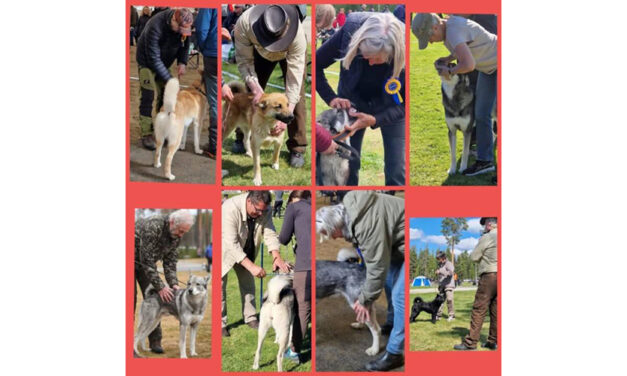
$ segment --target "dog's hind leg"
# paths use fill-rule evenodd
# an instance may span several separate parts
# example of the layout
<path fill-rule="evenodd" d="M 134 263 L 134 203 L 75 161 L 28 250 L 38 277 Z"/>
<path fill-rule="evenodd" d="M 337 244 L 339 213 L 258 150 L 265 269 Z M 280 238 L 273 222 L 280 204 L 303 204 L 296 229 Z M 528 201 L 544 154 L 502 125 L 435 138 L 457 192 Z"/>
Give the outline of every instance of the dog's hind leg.
<path fill-rule="evenodd" d="M 190 125 L 185 125 L 185 123 L 183 123 L 182 137 L 181 138 L 179 146 L 179 150 L 185 150 L 186 146 L 187 137 L 187 133 L 189 126 Z"/>
<path fill-rule="evenodd" d="M 161 167 L 161 163 L 160 160 L 161 156 L 161 152 L 163 145 L 163 138 L 155 137 L 156 144 L 155 147 L 153 165 L 156 169 L 157 168 Z"/>
<path fill-rule="evenodd" d="M 472 135 L 472 131 L 473 127 L 469 125 L 468 129 L 464 132 L 463 147 L 462 158 L 460 168 L 460 172 L 463 172 L 467 167 L 469 156 L 470 150 L 470 146 Z"/>
<path fill-rule="evenodd" d="M 456 157 L 456 132 L 455 128 L 451 129 L 450 126 L 448 132 L 448 137 L 450 150 L 451 164 L 449 169 L 448 172 L 449 175 L 452 175 L 456 173 L 456 162 L 457 164 Z"/>
<path fill-rule="evenodd" d="M 196 154 L 202 154 L 202 151 L 199 145 L 200 141 L 200 130 L 201 124 L 203 124 L 204 115 L 200 114 L 200 118 L 194 118 L 193 124 L 194 128 L 194 150 Z"/>
<path fill-rule="evenodd" d="M 264 340 L 271 323 L 268 319 L 262 319 L 259 324 L 258 333 L 258 345 L 256 350 L 253 364 L 252 369 L 257 370 L 259 367 L 259 363 L 260 355 L 262 344 Z"/>
<path fill-rule="evenodd" d="M 365 322 L 370 330 L 373 338 L 372 346 L 365 351 L 367 355 L 372 356 L 377 355 L 380 349 L 380 345 L 381 329 L 378 323 L 376 316 L 376 308 L 373 303 L 370 307 L 370 320 Z"/>
<path fill-rule="evenodd" d="M 190 325 L 190 355 L 193 356 L 198 356 L 198 355 L 195 350 L 196 338 L 197 333 L 199 324 L 200 323 L 196 322 Z"/>
<path fill-rule="evenodd" d="M 185 359 L 187 358 L 186 351 L 186 335 L 189 324 L 181 322 L 180 324 L 179 343 L 180 357 L 181 359 Z"/>
<path fill-rule="evenodd" d="M 292 330 L 284 331 L 286 330 L 277 331 L 277 336 L 279 347 L 277 355 L 277 371 L 282 373 L 283 369 L 282 366 L 284 355 L 290 340 L 289 335 Z M 290 327 L 292 326 L 290 322 Z"/>
<path fill-rule="evenodd" d="M 171 181 L 175 179 L 175 177 L 171 172 L 171 166 L 174 154 L 176 153 L 178 146 L 179 142 L 171 142 L 173 143 L 168 143 L 168 152 L 166 156 L 165 161 L 164 174 L 167 179 L 171 180 Z"/>

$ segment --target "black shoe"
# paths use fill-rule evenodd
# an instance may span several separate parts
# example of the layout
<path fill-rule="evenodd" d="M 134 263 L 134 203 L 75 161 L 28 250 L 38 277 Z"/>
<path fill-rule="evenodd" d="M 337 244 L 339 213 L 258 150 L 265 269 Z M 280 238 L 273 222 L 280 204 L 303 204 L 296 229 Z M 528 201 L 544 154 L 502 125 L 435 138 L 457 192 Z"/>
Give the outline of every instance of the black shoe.
<path fill-rule="evenodd" d="M 486 342 L 482 344 L 482 347 L 485 348 L 492 350 L 497 350 L 498 345 L 494 342 Z"/>
<path fill-rule="evenodd" d="M 495 167 L 493 163 L 490 161 L 483 161 L 477 160 L 473 165 L 462 172 L 463 175 L 468 176 L 473 176 L 493 171 L 495 171 Z"/>
<path fill-rule="evenodd" d="M 250 328 L 254 329 L 258 329 L 259 325 L 259 321 L 258 320 L 254 320 L 247 323 L 247 324 Z"/>
<path fill-rule="evenodd" d="M 230 333 L 228 329 L 229 328 L 223 327 L 221 331 L 222 331 L 222 337 L 230 337 Z"/>
<path fill-rule="evenodd" d="M 160 354 L 164 353 L 164 351 L 160 344 L 155 344 L 150 346 L 150 349 L 153 353 Z"/>
<path fill-rule="evenodd" d="M 371 372 L 378 371 L 388 371 L 400 367 L 404 365 L 404 356 L 401 354 L 392 354 L 386 351 L 385 351 L 382 357 L 376 360 L 370 362 L 366 364 L 366 369 Z"/>
<path fill-rule="evenodd" d="M 304 157 L 302 153 L 296 152 L 294 152 L 294 151 L 290 153 L 290 166 L 294 168 L 299 168 L 303 166 L 305 162 Z"/>
<path fill-rule="evenodd" d="M 461 344 L 454 345 L 454 347 L 453 347 L 455 350 L 470 351 L 476 350 L 476 348 L 471 348 L 467 346 L 466 345 L 465 343 L 461 343 Z"/>
<path fill-rule="evenodd" d="M 155 142 L 153 135 L 152 134 L 150 135 L 143 136 L 141 140 L 143 147 L 149 150 L 154 150 L 156 149 Z"/>
<path fill-rule="evenodd" d="M 381 327 L 381 334 L 385 335 L 389 335 L 391 332 L 393 328 L 393 325 L 387 323 L 382 326 Z"/>
<path fill-rule="evenodd" d="M 245 152 L 245 148 L 243 142 L 244 141 L 236 140 L 235 141 L 232 145 L 231 150 L 232 153 L 237 154 L 244 154 Z"/>

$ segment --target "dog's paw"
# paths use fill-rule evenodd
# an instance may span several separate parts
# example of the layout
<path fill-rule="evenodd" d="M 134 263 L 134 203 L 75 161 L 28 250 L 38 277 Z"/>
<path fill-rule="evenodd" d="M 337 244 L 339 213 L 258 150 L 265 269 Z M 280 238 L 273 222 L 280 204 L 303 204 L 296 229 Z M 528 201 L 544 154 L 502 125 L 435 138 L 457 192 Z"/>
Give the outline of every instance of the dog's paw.
<path fill-rule="evenodd" d="M 254 178 L 253 180 L 253 184 L 256 186 L 260 186 L 262 184 L 262 180 L 259 176 L 259 178 Z"/>
<path fill-rule="evenodd" d="M 182 144 L 179 146 L 179 150 L 185 150 L 185 148 L 186 148 L 184 144 Z"/>
<path fill-rule="evenodd" d="M 251 151 L 247 151 L 245 154 L 250 157 L 252 158 L 253 156 Z"/>
<path fill-rule="evenodd" d="M 187 359 L 187 358 L 186 354 L 182 354 L 180 357 L 180 359 Z"/>
<path fill-rule="evenodd" d="M 190 355 L 195 357 L 199 355 L 195 352 L 192 352 Z"/>
<path fill-rule="evenodd" d="M 171 181 L 175 180 L 175 176 L 172 174 L 168 174 L 170 175 L 166 175 L 166 179 L 167 178 Z"/>
<path fill-rule="evenodd" d="M 365 327 L 365 325 L 364 323 L 354 322 L 349 325 L 354 329 L 361 329 Z"/>
<path fill-rule="evenodd" d="M 259 365 L 257 364 L 253 364 L 252 369 L 255 370 L 259 369 Z"/>
<path fill-rule="evenodd" d="M 197 154 L 201 154 L 203 153 L 202 149 L 198 148 L 200 149 L 195 149 L 195 153 Z"/>
<path fill-rule="evenodd" d="M 448 173 L 450 175 L 454 175 L 456 172 L 456 168 L 449 168 Z"/>
<path fill-rule="evenodd" d="M 277 162 L 278 163 L 273 163 L 271 167 L 273 168 L 271 169 L 278 170 L 279 170 L 279 163 Z"/>
<path fill-rule="evenodd" d="M 159 162 L 158 162 L 154 164 L 155 169 L 156 168 L 160 168 L 161 167 L 161 163 Z"/>
<path fill-rule="evenodd" d="M 379 351 L 379 349 L 373 346 L 365 350 L 366 354 L 370 356 L 376 356 Z"/>

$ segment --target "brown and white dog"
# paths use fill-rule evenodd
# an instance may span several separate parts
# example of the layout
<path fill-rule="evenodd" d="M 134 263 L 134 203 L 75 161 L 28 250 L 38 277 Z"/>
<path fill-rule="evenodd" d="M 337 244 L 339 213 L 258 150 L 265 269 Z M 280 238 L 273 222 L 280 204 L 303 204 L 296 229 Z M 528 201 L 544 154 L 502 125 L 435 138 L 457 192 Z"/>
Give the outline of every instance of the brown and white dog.
<path fill-rule="evenodd" d="M 226 101 L 223 105 L 223 129 L 222 136 L 223 142 L 238 127 L 244 134 L 243 141 L 247 154 L 253 158 L 253 183 L 257 186 L 262 184 L 260 161 L 260 147 L 273 144 L 274 148 L 272 162 L 272 169 L 279 170 L 279 155 L 285 131 L 275 135 L 270 134 L 278 120 L 288 124 L 295 118 L 289 108 L 287 96 L 282 93 L 266 93 L 262 95 L 258 103 L 253 106 L 253 95 L 248 92 L 244 84 L 235 81 L 228 84 L 234 94 L 232 101 Z"/>
<path fill-rule="evenodd" d="M 164 93 L 164 104 L 154 121 L 154 128 L 156 144 L 156 149 L 154 155 L 154 167 L 159 168 L 161 164 L 160 160 L 162 147 L 166 139 L 168 143 L 164 169 L 164 176 L 170 180 L 176 179 L 171 170 L 172 160 L 177 149 L 184 150 L 185 146 L 188 126 L 193 123 L 194 127 L 194 150 L 196 154 L 203 154 L 199 145 L 200 129 L 206 112 L 207 100 L 200 88 L 203 84 L 201 78 L 194 82 L 192 87 L 180 90 L 178 79 L 172 78 L 166 82 Z"/>

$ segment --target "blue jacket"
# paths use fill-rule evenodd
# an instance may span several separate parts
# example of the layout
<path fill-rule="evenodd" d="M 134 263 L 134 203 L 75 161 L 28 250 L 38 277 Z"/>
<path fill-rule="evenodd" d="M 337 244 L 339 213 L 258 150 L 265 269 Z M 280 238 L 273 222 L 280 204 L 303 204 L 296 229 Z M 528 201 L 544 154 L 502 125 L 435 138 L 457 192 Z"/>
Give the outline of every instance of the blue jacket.
<path fill-rule="evenodd" d="M 136 58 L 138 65 L 149 68 L 156 73 L 158 80 L 167 81 L 172 77 L 168 69 L 177 59 L 178 64 L 186 65 L 188 60 L 189 46 L 189 37 L 182 41 L 182 35 L 171 30 L 170 22 L 175 10 L 164 10 L 151 17 L 144 28 L 137 44 Z"/>
<path fill-rule="evenodd" d="M 357 110 L 373 115 L 376 119 L 376 126 L 383 126 L 405 120 L 405 70 L 403 69 L 399 78 L 402 86 L 400 93 L 403 99 L 403 103 L 397 104 L 391 95 L 385 92 L 384 85 L 393 73 L 393 64 L 383 64 L 379 66 L 372 66 L 359 54 L 355 57 L 348 70 L 341 66 L 337 95 L 330 86 L 323 70 L 344 57 L 348 49 L 352 36 L 359 28 L 373 13 L 369 12 L 353 12 L 347 16 L 344 26 L 339 30 L 316 51 L 316 90 L 323 100 L 328 104 L 336 97 L 342 97 L 350 100 L 354 103 Z M 356 89 L 363 79 L 380 81 L 379 89 L 364 93 Z"/>
<path fill-rule="evenodd" d="M 195 19 L 196 34 L 198 49 L 204 57 L 217 57 L 218 34 L 217 32 L 218 28 L 217 23 L 217 9 L 201 8 L 198 13 L 196 20 Z"/>

